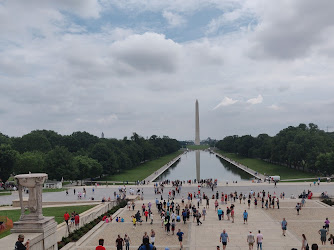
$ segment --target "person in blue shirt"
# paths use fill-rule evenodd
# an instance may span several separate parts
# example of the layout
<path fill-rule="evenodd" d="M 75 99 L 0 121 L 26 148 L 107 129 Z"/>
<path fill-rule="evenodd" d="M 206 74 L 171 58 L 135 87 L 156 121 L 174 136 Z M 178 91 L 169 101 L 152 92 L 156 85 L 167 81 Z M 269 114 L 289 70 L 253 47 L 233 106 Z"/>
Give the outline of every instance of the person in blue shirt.
<path fill-rule="evenodd" d="M 244 225 L 246 221 L 247 223 L 248 218 L 248 214 L 246 210 L 245 210 L 243 214 L 244 223 Z"/>
<path fill-rule="evenodd" d="M 283 236 L 287 236 L 285 234 L 285 232 L 287 229 L 287 221 L 285 219 L 284 217 L 281 223 L 282 230 L 283 234 L 282 232 Z"/>
<path fill-rule="evenodd" d="M 186 222 L 187 216 L 187 212 L 184 210 L 183 210 L 182 214 L 184 225 Z"/>
<path fill-rule="evenodd" d="M 178 232 L 175 234 L 179 237 L 178 238 L 180 244 L 180 248 L 183 248 L 182 242 L 184 233 L 179 229 L 178 228 Z"/>
<path fill-rule="evenodd" d="M 229 239 L 228 234 L 227 234 L 225 229 L 224 229 L 220 236 L 220 241 L 221 241 L 223 245 L 223 249 L 226 249 L 227 243 L 228 241 L 229 243 Z"/>
<path fill-rule="evenodd" d="M 220 207 L 217 211 L 219 221 L 220 219 L 221 221 L 222 213 L 223 215 L 223 211 Z"/>
<path fill-rule="evenodd" d="M 143 244 L 137 249 L 140 250 L 153 250 L 153 245 L 149 243 L 149 239 L 148 238 L 144 238 L 143 240 Z"/>

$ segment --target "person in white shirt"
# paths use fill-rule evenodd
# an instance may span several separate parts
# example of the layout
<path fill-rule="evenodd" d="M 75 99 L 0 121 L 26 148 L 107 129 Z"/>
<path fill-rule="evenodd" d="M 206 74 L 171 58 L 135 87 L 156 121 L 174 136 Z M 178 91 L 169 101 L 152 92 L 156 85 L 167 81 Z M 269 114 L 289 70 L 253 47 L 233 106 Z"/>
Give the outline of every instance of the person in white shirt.
<path fill-rule="evenodd" d="M 260 250 L 258 249 L 262 250 L 263 235 L 262 235 L 260 230 L 258 230 L 257 239 L 256 238 L 257 246 L 257 250 Z"/>

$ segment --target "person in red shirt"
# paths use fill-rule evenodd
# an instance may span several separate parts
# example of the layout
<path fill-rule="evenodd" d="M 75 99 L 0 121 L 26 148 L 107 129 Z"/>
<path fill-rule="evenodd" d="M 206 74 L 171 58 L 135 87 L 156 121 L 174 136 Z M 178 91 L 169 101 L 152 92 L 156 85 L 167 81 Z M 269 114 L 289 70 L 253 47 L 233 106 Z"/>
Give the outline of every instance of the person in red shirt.
<path fill-rule="evenodd" d="M 79 222 L 80 218 L 78 214 L 76 214 L 75 217 L 75 226 L 78 227 L 79 227 Z"/>
<path fill-rule="evenodd" d="M 68 221 L 70 217 L 70 216 L 67 211 L 66 211 L 64 215 L 64 219 L 67 225 L 68 225 Z"/>
<path fill-rule="evenodd" d="M 105 250 L 107 249 L 103 246 L 104 244 L 104 239 L 99 239 L 99 246 L 97 246 L 95 250 Z"/>
<path fill-rule="evenodd" d="M 148 212 L 149 211 L 145 210 L 144 214 L 146 218 L 146 223 L 148 219 Z"/>

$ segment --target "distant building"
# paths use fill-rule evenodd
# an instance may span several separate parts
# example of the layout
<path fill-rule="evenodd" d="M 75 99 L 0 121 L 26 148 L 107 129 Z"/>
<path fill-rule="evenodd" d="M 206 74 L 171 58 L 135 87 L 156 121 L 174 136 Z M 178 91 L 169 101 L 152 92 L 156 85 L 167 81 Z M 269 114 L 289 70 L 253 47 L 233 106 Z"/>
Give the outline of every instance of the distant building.
<path fill-rule="evenodd" d="M 104 133 L 102 132 L 101 137 L 103 140 L 104 136 Z"/>
<path fill-rule="evenodd" d="M 48 180 L 45 182 L 43 187 L 46 188 L 61 189 L 62 187 L 62 182 L 60 181 L 56 181 Z"/>

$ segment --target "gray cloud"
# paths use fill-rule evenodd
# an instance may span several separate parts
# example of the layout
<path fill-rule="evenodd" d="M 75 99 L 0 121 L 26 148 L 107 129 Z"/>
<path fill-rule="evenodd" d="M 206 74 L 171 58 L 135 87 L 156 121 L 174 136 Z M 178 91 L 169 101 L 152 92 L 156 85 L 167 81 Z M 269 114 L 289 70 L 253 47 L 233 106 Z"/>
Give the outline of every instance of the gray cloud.
<path fill-rule="evenodd" d="M 334 25 L 334 20 L 332 17 L 334 6 L 334 2 L 330 0 L 318 1 L 306 0 L 296 0 L 294 1 L 281 1 L 274 4 L 271 2 L 266 2 L 266 10 L 263 15 L 263 19 L 256 28 L 252 40 L 254 44 L 250 49 L 249 53 L 252 58 L 259 58 L 263 57 L 283 59 L 293 59 L 310 55 L 317 46 L 327 40 L 331 35 L 327 34 Z"/>

